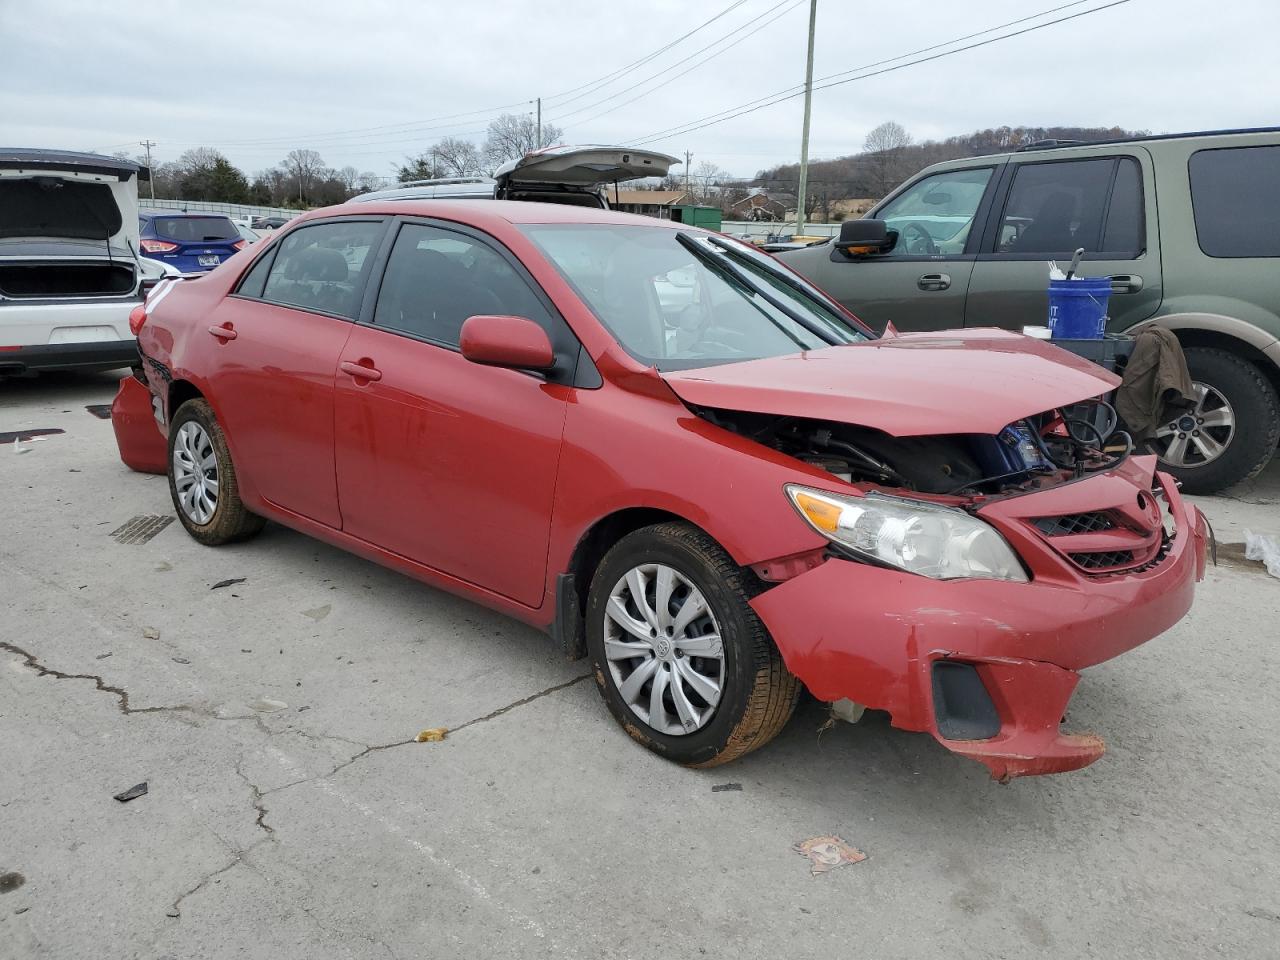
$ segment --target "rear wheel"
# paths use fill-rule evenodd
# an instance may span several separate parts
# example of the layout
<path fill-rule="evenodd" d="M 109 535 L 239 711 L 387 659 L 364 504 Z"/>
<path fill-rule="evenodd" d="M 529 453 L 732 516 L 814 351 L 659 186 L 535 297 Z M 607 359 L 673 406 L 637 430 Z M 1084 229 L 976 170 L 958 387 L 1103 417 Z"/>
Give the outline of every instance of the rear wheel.
<path fill-rule="evenodd" d="M 263 529 L 265 519 L 247 510 L 240 498 L 235 470 L 224 436 L 208 403 L 202 399 L 193 399 L 180 406 L 170 425 L 168 471 L 171 496 L 179 519 L 192 537 L 204 545 L 216 545 L 247 539 Z"/>
<path fill-rule="evenodd" d="M 725 763 L 764 745 L 782 729 L 794 710 L 801 685 L 786 669 L 771 638 L 749 604 L 750 596 L 743 572 L 707 534 L 682 523 L 666 523 L 637 530 L 620 540 L 605 556 L 592 579 L 587 609 L 587 642 L 598 687 L 612 713 L 634 739 L 654 751 L 685 765 L 709 767 Z"/>
<path fill-rule="evenodd" d="M 1184 352 L 1196 390 L 1196 407 L 1159 428 L 1150 448 L 1160 457 L 1162 467 L 1181 480 L 1187 493 L 1211 494 L 1258 474 L 1269 462 L 1280 439 L 1280 406 L 1273 386 L 1262 371 L 1243 357 L 1222 349 L 1191 347 Z"/>

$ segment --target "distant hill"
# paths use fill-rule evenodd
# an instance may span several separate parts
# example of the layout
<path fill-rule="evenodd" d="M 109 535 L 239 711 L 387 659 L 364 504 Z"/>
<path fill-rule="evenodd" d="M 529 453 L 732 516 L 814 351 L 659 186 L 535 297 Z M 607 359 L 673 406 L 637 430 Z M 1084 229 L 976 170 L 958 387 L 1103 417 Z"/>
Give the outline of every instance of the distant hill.
<path fill-rule="evenodd" d="M 1103 128 L 1057 126 L 1044 127 L 1004 126 L 938 140 L 899 145 L 883 150 L 858 152 L 833 159 L 810 161 L 808 193 L 813 211 L 825 219 L 842 219 L 842 200 L 850 198 L 879 198 L 903 180 L 929 165 L 945 160 L 1007 152 L 1027 144 L 1046 139 L 1093 141 L 1145 135 L 1148 131 L 1132 131 L 1117 127 Z M 751 182 L 770 191 L 795 194 L 798 190 L 798 164 L 786 164 L 758 172 Z"/>

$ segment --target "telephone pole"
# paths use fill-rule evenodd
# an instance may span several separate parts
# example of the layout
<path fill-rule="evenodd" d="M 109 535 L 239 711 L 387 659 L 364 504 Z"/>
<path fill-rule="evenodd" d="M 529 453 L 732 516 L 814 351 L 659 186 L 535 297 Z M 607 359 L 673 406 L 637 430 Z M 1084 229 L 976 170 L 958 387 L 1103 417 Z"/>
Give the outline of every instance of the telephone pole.
<path fill-rule="evenodd" d="M 686 194 L 689 195 L 690 200 L 693 200 L 691 189 L 691 163 L 692 153 L 686 150 L 685 154 L 686 178 Z"/>
<path fill-rule="evenodd" d="M 537 122 L 537 132 L 536 136 L 537 142 L 537 148 L 541 150 L 542 144 L 542 122 L 541 118 L 542 114 L 541 105 L 541 99 L 540 97 L 536 99 Z"/>
<path fill-rule="evenodd" d="M 797 220 L 796 233 L 802 236 L 805 226 L 805 212 L 808 182 L 808 152 L 810 125 L 815 31 L 817 0 L 810 0 L 810 8 L 803 120 L 797 204 Z"/>
<path fill-rule="evenodd" d="M 152 175 L 151 149 L 157 142 L 147 139 L 139 143 L 144 147 L 146 154 L 146 160 L 148 171 L 148 179 L 150 191 L 150 199 L 155 201 L 154 182 L 154 178 Z"/>

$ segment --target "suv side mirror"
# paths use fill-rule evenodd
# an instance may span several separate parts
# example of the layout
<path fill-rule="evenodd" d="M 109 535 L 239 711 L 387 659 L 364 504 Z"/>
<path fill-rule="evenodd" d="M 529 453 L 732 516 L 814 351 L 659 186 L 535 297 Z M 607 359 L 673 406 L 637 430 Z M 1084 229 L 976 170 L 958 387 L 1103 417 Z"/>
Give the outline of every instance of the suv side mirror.
<path fill-rule="evenodd" d="M 896 234 L 890 235 L 885 221 L 876 219 L 857 219 L 843 221 L 835 247 L 848 256 L 865 256 L 885 253 L 892 249 L 897 239 Z"/>
<path fill-rule="evenodd" d="M 546 371 L 555 365 L 554 351 L 546 331 L 534 321 L 522 317 L 493 315 L 476 315 L 467 319 L 461 328 L 459 345 L 462 354 L 467 360 L 479 364 L 517 369 Z"/>

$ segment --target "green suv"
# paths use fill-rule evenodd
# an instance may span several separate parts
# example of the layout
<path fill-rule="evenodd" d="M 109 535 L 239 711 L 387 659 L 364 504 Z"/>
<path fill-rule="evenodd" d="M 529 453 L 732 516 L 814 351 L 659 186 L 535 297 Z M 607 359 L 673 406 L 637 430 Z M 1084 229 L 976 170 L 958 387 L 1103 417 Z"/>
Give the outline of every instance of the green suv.
<path fill-rule="evenodd" d="M 1210 493 L 1255 475 L 1271 460 L 1280 433 L 1280 128 L 1162 136 L 1082 144 L 1049 141 L 1031 145 L 1014 153 L 950 161 L 931 166 L 900 186 L 861 220 L 845 222 L 838 240 L 777 255 L 871 324 L 913 331 L 993 325 L 1014 328 L 1047 323 L 1047 259 L 1068 260 L 1076 248 L 1085 249 L 1081 275 L 1111 277 L 1110 332 L 1132 332 L 1149 323 L 1171 328 L 1182 343 L 1198 395 L 1196 409 L 1161 428 L 1150 446 L 1191 493 Z"/>

